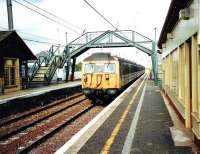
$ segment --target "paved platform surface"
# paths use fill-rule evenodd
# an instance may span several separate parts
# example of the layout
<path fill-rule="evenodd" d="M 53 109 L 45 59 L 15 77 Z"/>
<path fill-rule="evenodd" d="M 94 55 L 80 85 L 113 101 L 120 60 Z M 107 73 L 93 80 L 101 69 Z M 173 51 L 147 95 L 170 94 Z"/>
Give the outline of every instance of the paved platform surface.
<path fill-rule="evenodd" d="M 44 93 L 47 92 L 54 90 L 60 89 L 68 87 L 71 87 L 75 86 L 80 85 L 80 81 L 72 81 L 74 82 L 61 83 L 47 86 L 35 88 L 25 89 L 27 90 L 22 90 L 14 92 L 11 92 L 6 94 L 0 95 L 0 104 L 5 103 L 5 102 L 13 99 L 25 97 L 29 97 L 39 95 Z"/>
<path fill-rule="evenodd" d="M 95 154 L 100 153 L 104 154 L 108 153 L 115 154 L 120 153 L 125 154 L 129 153 L 134 154 L 188 154 L 193 153 L 192 148 L 188 147 L 179 146 L 179 147 L 174 146 L 170 131 L 170 128 L 173 124 L 158 87 L 154 86 L 153 81 L 145 81 L 145 84 L 142 85 L 136 96 L 133 101 L 133 96 L 136 91 L 136 88 L 133 89 L 126 97 L 126 98 L 117 108 L 98 130 L 94 134 L 78 152 L 80 154 Z M 127 106 L 130 106 L 126 116 L 124 116 L 127 109 Z"/>

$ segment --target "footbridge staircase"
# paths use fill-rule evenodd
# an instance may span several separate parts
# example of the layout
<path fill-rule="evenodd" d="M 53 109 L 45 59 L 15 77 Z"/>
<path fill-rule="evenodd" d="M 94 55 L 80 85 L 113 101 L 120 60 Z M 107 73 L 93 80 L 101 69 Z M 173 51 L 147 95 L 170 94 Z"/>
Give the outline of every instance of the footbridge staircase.
<path fill-rule="evenodd" d="M 59 68 L 63 68 L 65 63 L 68 58 L 67 57 L 67 53 L 65 48 L 63 49 L 61 53 L 60 54 L 60 49 L 61 51 L 62 47 L 53 45 L 48 51 L 44 51 L 43 54 L 43 55 L 38 56 L 36 61 L 34 62 L 32 66 L 29 70 L 29 82 L 31 85 L 44 84 L 49 84 L 53 78 L 57 69 Z"/>

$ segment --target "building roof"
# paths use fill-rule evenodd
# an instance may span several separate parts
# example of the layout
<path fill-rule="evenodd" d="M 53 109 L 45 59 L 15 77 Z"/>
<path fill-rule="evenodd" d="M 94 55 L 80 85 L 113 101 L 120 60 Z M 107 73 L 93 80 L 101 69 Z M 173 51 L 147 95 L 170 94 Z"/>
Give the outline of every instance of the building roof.
<path fill-rule="evenodd" d="M 171 32 L 178 21 L 179 19 L 179 11 L 182 9 L 186 8 L 192 1 L 193 0 L 171 0 L 171 2 L 167 15 L 165 19 L 164 25 L 163 25 L 161 33 L 159 38 L 158 45 L 159 48 L 162 48 L 162 43 L 164 43 L 167 39 L 167 33 L 170 33 Z"/>
<path fill-rule="evenodd" d="M 3 57 L 15 58 L 19 58 L 23 60 L 32 60 L 37 59 L 36 57 L 25 43 L 15 31 L 0 31 L 0 56 Z"/>

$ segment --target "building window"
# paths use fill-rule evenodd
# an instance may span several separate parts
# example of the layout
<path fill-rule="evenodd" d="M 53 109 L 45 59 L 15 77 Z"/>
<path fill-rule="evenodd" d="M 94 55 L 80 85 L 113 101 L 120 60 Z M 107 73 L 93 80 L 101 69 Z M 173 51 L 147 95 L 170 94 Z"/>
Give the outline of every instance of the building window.
<path fill-rule="evenodd" d="M 5 87 L 15 86 L 16 84 L 16 78 L 15 73 L 16 75 L 15 70 L 16 70 L 15 63 L 15 59 L 11 59 L 13 60 L 6 60 L 5 66 L 4 69 L 4 75 Z"/>

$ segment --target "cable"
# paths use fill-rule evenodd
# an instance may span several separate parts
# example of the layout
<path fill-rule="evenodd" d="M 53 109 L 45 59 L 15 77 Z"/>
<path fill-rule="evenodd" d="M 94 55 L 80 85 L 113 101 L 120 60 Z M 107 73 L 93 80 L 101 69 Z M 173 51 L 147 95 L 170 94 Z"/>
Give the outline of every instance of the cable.
<path fill-rule="evenodd" d="M 83 1 L 88 5 L 99 15 L 108 23 L 116 30 L 119 28 L 116 27 L 108 20 L 96 9 L 86 0 Z"/>
<path fill-rule="evenodd" d="M 49 38 L 37 35 L 30 33 L 24 32 L 20 30 L 15 29 L 16 32 L 28 35 L 35 36 L 39 38 L 48 39 L 48 40 L 52 40 L 57 41 L 55 39 L 51 38 Z M 0 27 L 2 29 L 7 30 L 9 29 L 1 26 Z"/>
<path fill-rule="evenodd" d="M 22 38 L 23 40 L 37 43 L 49 44 L 53 45 L 51 44 L 55 45 L 64 46 L 65 48 L 65 45 L 61 45 L 57 43 L 54 42 L 54 43 L 42 41 L 34 40 L 26 38 Z M 47 37 L 41 37 L 43 36 L 36 35 L 29 33 L 23 32 L 19 30 L 16 30 L 17 32 L 26 34 L 39 37 L 41 38 L 45 38 Z M 0 26 L 0 28 L 7 30 L 9 30 L 7 28 Z M 51 39 L 49 40 L 53 40 L 55 39 Z M 48 39 L 49 38 L 47 38 L 47 39 Z"/>
<path fill-rule="evenodd" d="M 35 36 L 39 38 L 51 40 L 57 41 L 55 39 L 41 36 L 40 35 L 36 35 L 31 33 L 24 32 L 20 30 L 15 30 L 19 33 L 26 34 L 26 35 Z"/>
<path fill-rule="evenodd" d="M 108 23 L 114 28 L 115 28 L 115 31 L 119 30 L 118 29 L 118 28 L 113 25 L 110 21 L 105 18 L 105 16 L 104 16 L 96 9 L 86 0 L 82 0 L 86 3 L 98 14 Z M 121 31 L 117 31 L 120 33 L 126 38 L 127 38 L 124 33 L 121 32 Z"/>
<path fill-rule="evenodd" d="M 8 30 L 7 28 L 0 26 L 1 29 Z"/>
<path fill-rule="evenodd" d="M 68 29 L 80 35 L 82 34 L 77 31 L 71 28 L 64 24 L 49 17 L 31 8 L 21 3 L 16 0 L 13 0 L 14 2 L 32 11 L 50 20 Z"/>
<path fill-rule="evenodd" d="M 23 40 L 28 41 L 39 43 L 50 44 L 57 45 L 61 45 L 59 44 L 54 42 L 54 43 L 42 41 L 35 40 L 24 38 L 22 38 Z M 36 36 L 42 38 L 48 39 L 51 40 L 55 40 L 53 39 L 48 38 L 33 34 L 20 31 L 21 30 L 14 30 L 20 33 L 28 34 L 29 35 Z M 0 28 L 4 29 L 5 30 L 9 30 L 7 28 L 0 26 Z M 63 44 L 62 46 L 64 46 Z"/>
<path fill-rule="evenodd" d="M 49 44 L 54 45 L 59 45 L 61 44 L 48 42 L 35 40 L 24 38 L 22 38 L 23 40 L 37 43 Z"/>
<path fill-rule="evenodd" d="M 81 28 L 73 24 L 58 16 L 48 11 L 41 8 L 26 0 L 22 0 L 25 2 L 35 7 L 40 10 L 44 11 L 46 13 L 60 20 L 61 20 L 66 23 L 71 25 L 72 26 L 76 27 L 77 29 L 82 30 Z"/>

